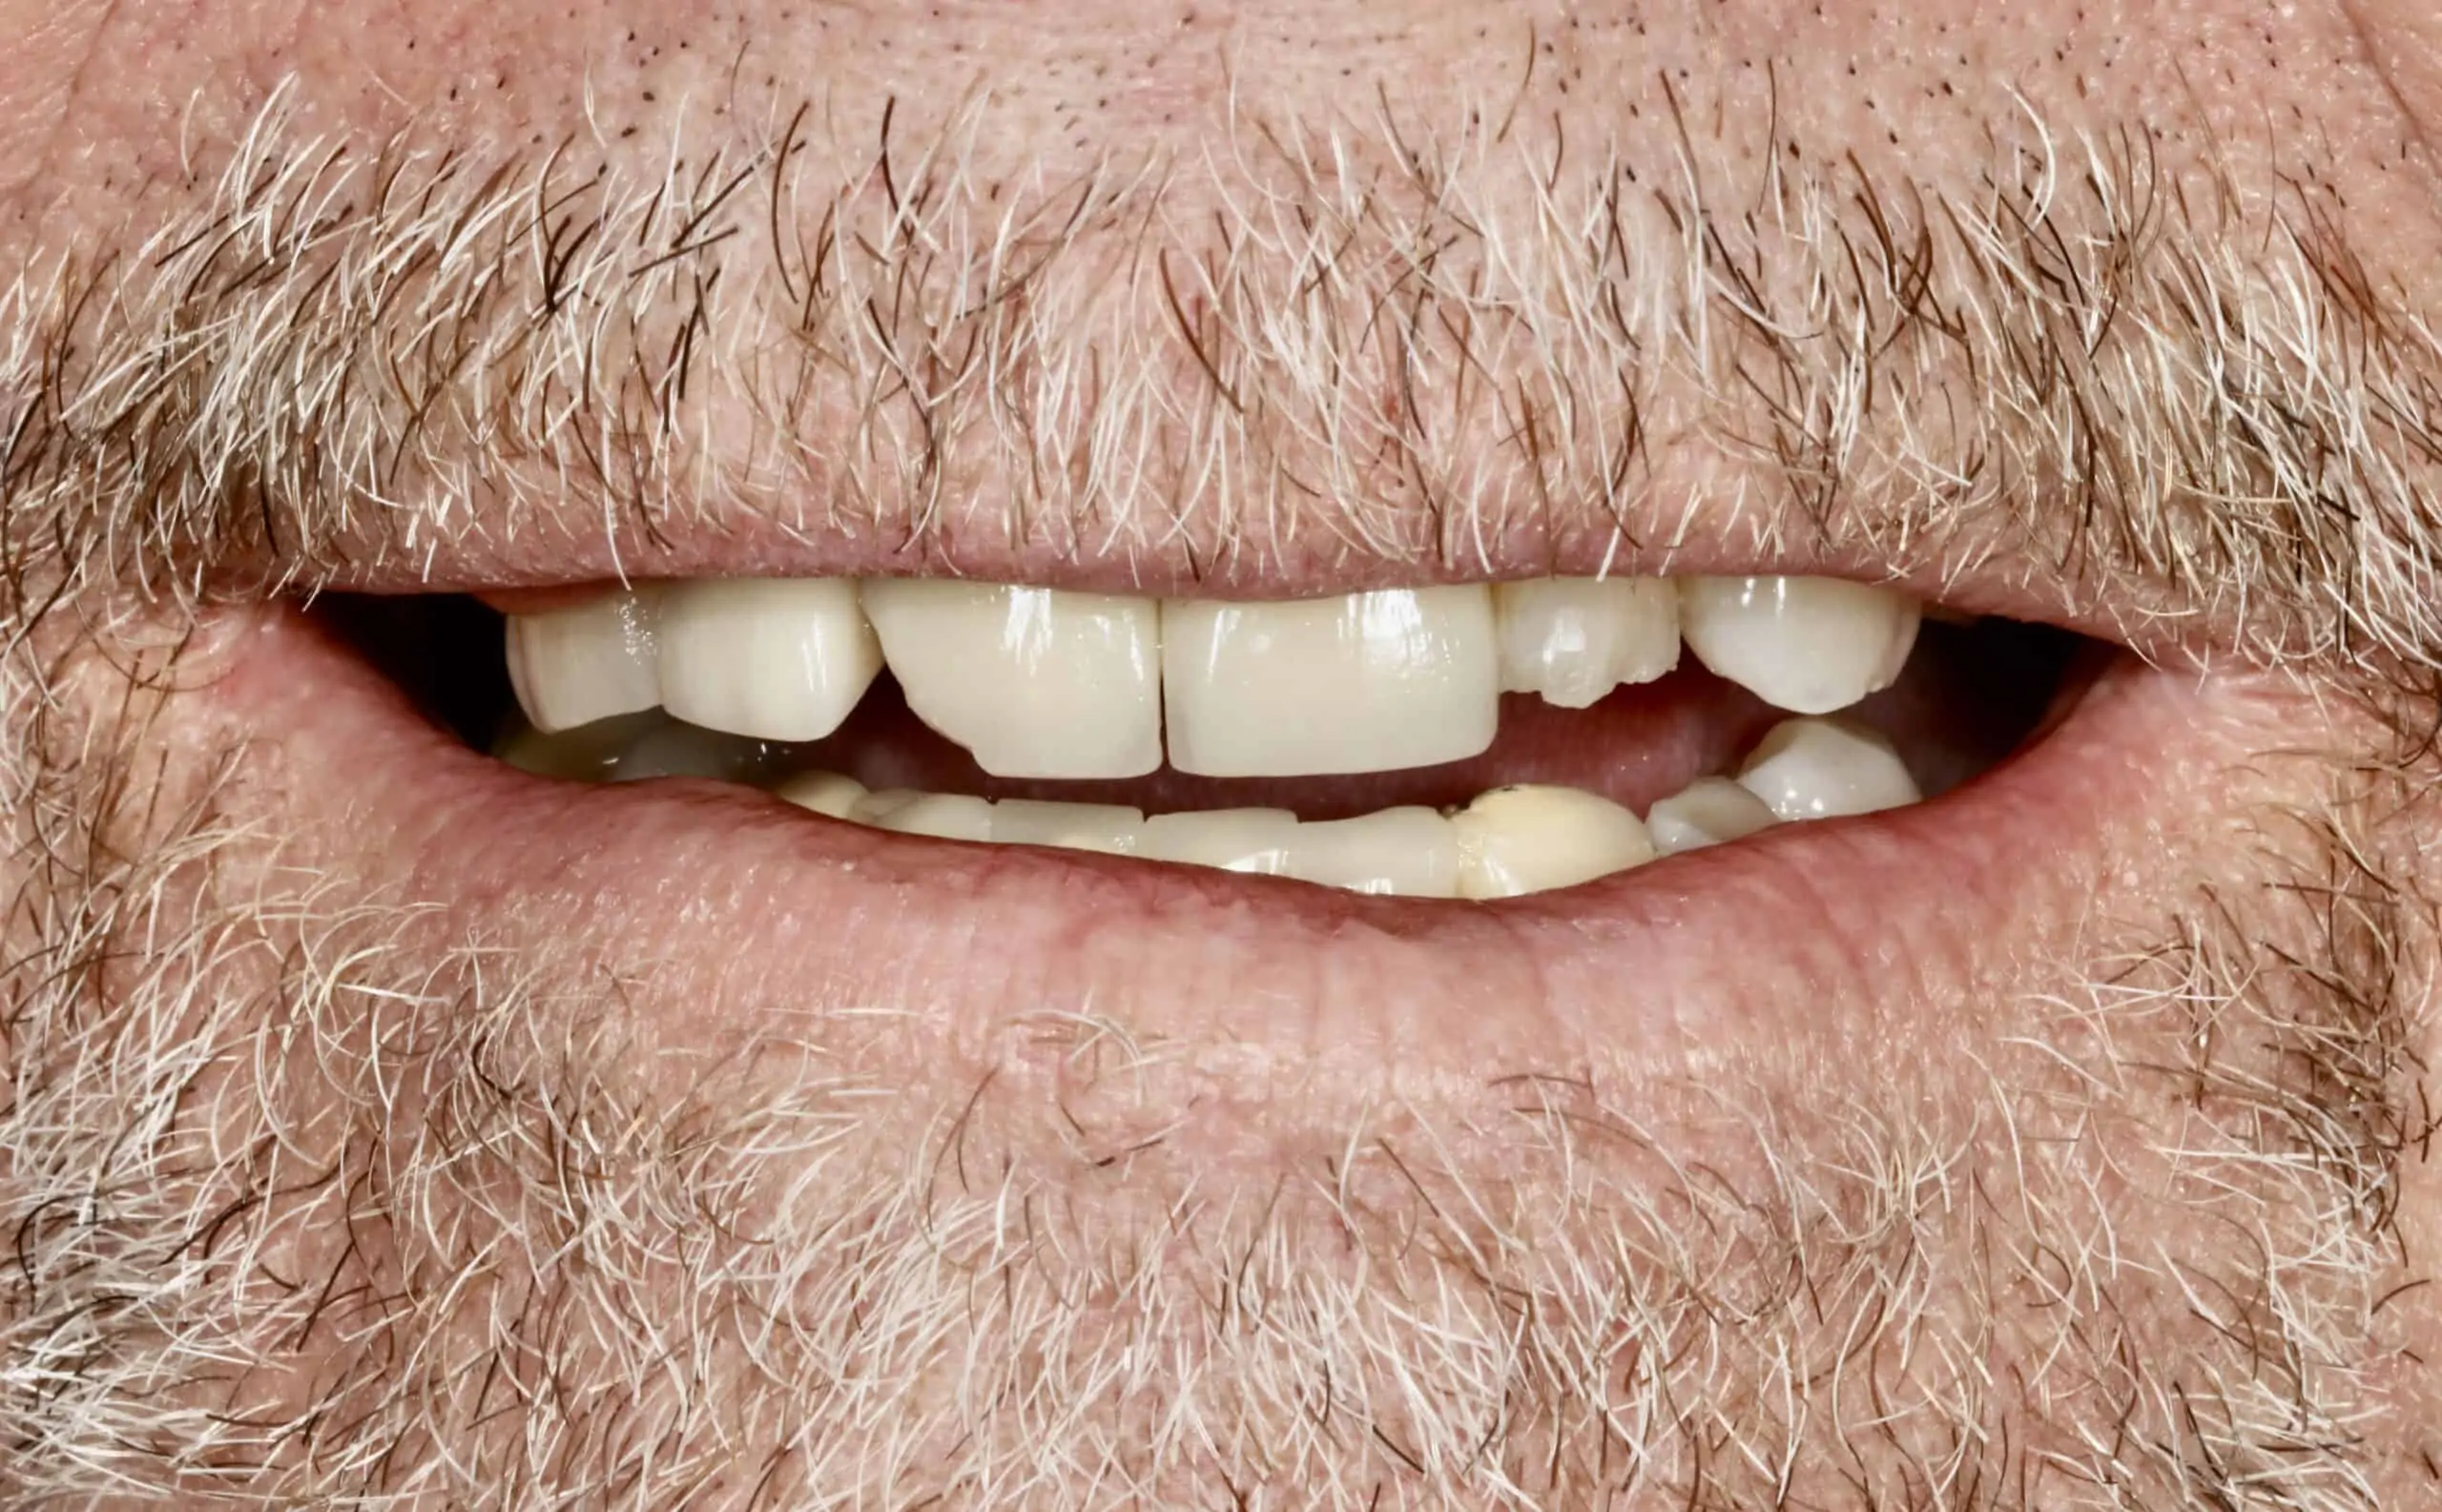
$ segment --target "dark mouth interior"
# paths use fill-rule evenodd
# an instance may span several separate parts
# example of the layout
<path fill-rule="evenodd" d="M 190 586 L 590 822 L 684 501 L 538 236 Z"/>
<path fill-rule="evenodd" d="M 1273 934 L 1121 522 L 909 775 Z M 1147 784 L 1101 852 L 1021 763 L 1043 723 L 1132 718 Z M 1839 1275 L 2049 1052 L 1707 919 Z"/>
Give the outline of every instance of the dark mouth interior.
<path fill-rule="evenodd" d="M 1700 772 L 1726 771 L 1773 723 L 1787 716 L 1688 659 L 1660 682 L 1622 688 L 1588 710 L 1559 709 L 1528 694 L 1504 696 L 1500 735 L 1491 750 L 1469 760 L 1396 772 L 1293 778 L 1206 778 L 1164 769 L 1142 778 L 1095 781 L 1008 780 L 984 774 L 962 750 L 916 719 L 886 671 L 841 730 L 819 741 L 797 745 L 735 738 L 723 776 L 764 782 L 808 767 L 843 773 L 872 787 L 1118 803 L 1154 812 L 1253 806 L 1291 808 L 1306 818 L 1335 818 L 1399 804 L 1457 805 L 1490 788 L 1519 782 L 1554 782 L 1603 793 L 1640 810 Z M 1989 617 L 1959 624 L 1929 617 L 1901 680 L 1847 713 L 1892 736 L 1928 797 L 1949 790 L 2002 761 L 2062 716 L 2114 649 L 2054 627 Z M 489 751 L 523 725 L 506 673 L 503 616 L 469 594 L 390 596 L 324 594 L 312 610 L 398 684 L 431 719 L 475 749 Z M 651 714 L 591 726 L 607 750 L 626 745 L 662 721 Z"/>

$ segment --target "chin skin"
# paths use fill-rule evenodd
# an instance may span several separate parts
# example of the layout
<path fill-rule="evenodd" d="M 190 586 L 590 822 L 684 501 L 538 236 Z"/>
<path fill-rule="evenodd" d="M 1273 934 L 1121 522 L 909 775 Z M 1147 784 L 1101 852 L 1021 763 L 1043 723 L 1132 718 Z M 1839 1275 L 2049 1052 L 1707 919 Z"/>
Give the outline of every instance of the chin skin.
<path fill-rule="evenodd" d="M 2204 643 L 2105 676 L 2060 729 L 1978 787 L 1856 827 L 1778 838 L 1497 911 L 1418 906 L 1087 858 L 1030 859 L 817 823 L 712 784 L 588 789 L 524 778 L 440 735 L 362 662 L 258 591 L 246 531 L 111 531 L 112 501 L 0 476 L 0 734 L 9 849 L 0 856 L 0 1411 L 10 1499 L 108 1505 L 1209 1505 L 2418 1507 L 2442 1492 L 2442 1308 L 2430 1285 L 2442 1222 L 2425 1078 L 2437 1046 L 2431 681 L 2442 640 L 2408 591 L 2335 632 L 2349 590 L 2431 547 L 2399 524 L 2201 564 L 2177 587 Z M 404 138 L 520 162 L 569 140 L 616 174 L 771 138 L 811 99 L 806 136 L 928 181 L 1055 186 L 1112 165 L 1198 163 L 1258 129 L 1363 144 L 1475 140 L 1492 118 L 1537 153 L 1687 164 L 1754 184 L 1779 150 L 1967 200 L 2005 138 L 2094 144 L 2143 122 L 2162 167 L 2231 189 L 2237 220 L 2303 176 L 2362 285 L 2414 329 L 2442 308 L 2424 21 L 2401 8 L 2165 6 L 2102 20 L 2058 7 L 1738 5 L 1645 12 L 1451 5 L 631 7 L 430 6 L 335 26 L 325 7 L 249 5 L 186 19 L 0 3 L 0 248 L 43 269 L 178 226 L 275 102 L 277 149 Z M 402 504 L 461 576 L 547 581 L 609 538 L 707 572 L 764 544 L 672 511 L 665 547 L 565 507 L 474 549 L 432 491 Z M 1694 530 L 1767 553 L 1787 541 L 1725 503 L 1736 467 L 1661 449 Z M 1252 555 L 1286 572 L 1427 571 L 1397 530 Z M 672 455 L 727 462 L 756 389 L 729 366 Z M 333 529 L 279 574 L 350 583 L 410 553 Z M 1921 559 L 1865 528 L 1839 548 L 1930 578 L 1996 528 L 1963 514 Z M 0 381 L 41 372 L 39 299 L 0 300 Z M 2107 564 L 2078 612 L 2134 638 L 2140 565 Z M 1165 211 L 1203 226 L 1225 198 L 1184 171 Z M 1451 171 L 1482 207 L 1532 208 L 1525 185 Z"/>

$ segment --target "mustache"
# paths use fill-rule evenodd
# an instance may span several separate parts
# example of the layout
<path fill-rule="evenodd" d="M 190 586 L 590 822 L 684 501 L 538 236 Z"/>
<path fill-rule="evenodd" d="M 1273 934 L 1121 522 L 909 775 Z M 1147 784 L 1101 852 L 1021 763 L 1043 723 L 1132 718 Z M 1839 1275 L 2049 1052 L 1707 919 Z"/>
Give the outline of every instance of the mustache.
<path fill-rule="evenodd" d="M 612 576 L 673 542 L 759 525 L 794 540 L 882 539 L 908 552 L 962 529 L 1033 542 L 1055 557 L 1199 575 L 1231 560 L 1324 555 L 1362 572 L 1498 571 L 1566 536 L 1656 567 L 1721 509 L 1756 550 L 1960 581 L 2003 574 L 2139 642 L 2427 675 L 2442 662 L 2442 598 L 2434 578 L 2437 351 L 2430 321 L 2352 247 L 2311 174 L 2261 183 L 2224 159 L 2178 165 L 2143 123 L 2070 136 L 2033 119 L 1990 125 L 1984 167 L 1967 181 L 1895 180 L 1768 132 L 1761 152 L 1687 129 L 1662 157 L 1484 115 L 1426 132 L 1390 118 L 1267 119 L 1250 103 L 1198 156 L 1112 148 L 1071 176 L 985 177 L 963 166 L 994 117 L 987 98 L 921 131 L 890 110 L 853 130 L 809 106 L 770 130 L 640 155 L 586 137 L 495 151 L 420 128 L 370 144 L 301 134 L 278 93 L 215 179 L 169 196 L 111 238 L 40 248 L 0 302 L 0 564 L 19 603 L 102 576 L 193 594 L 219 586 L 466 587 L 486 563 L 528 572 L 585 541 Z"/>

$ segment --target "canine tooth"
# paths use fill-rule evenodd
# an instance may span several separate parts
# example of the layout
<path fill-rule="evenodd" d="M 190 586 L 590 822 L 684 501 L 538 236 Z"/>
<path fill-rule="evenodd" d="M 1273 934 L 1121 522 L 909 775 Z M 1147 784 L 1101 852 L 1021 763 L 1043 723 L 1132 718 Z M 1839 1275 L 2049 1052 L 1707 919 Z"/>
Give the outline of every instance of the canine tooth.
<path fill-rule="evenodd" d="M 1170 762 L 1181 771 L 1209 776 L 1294 776 L 1367 772 L 1430 765 L 1478 755 L 1491 745 L 1498 723 L 1498 642 L 1488 588 L 1470 585 L 1366 592 L 1331 598 L 1266 603 L 1170 600 L 1163 603 L 1163 676 Z"/>
<path fill-rule="evenodd" d="M 1568 708 L 1589 707 L 1620 684 L 1651 682 L 1676 666 L 1681 645 L 1677 589 L 1666 580 L 1654 578 L 1556 578 L 1496 584 L 1493 590 L 1499 625 L 1502 692 L 1537 693 L 1548 703 Z"/>
<path fill-rule="evenodd" d="M 648 710 L 661 702 L 655 631 L 655 594 L 646 591 L 612 591 L 575 606 L 537 613 L 507 616 L 506 634 L 507 670 L 520 705 L 534 727 L 548 735 L 611 716 Z"/>
<path fill-rule="evenodd" d="M 992 839 L 992 805 L 983 798 L 968 795 L 938 794 L 915 794 L 902 802 L 896 802 L 876 817 L 859 820 L 883 831 L 967 841 L 983 841 Z"/>
<path fill-rule="evenodd" d="M 1705 777 L 1651 806 L 1645 823 L 1658 855 L 1671 855 L 1738 839 L 1778 823 L 1778 817 L 1753 793 L 1726 777 Z"/>
<path fill-rule="evenodd" d="M 772 578 L 690 581 L 662 589 L 659 664 L 661 701 L 673 716 L 708 728 L 776 740 L 808 741 L 831 734 L 851 712 L 881 666 L 880 649 L 859 606 L 856 585 L 848 580 Z"/>
<path fill-rule="evenodd" d="M 1687 646 L 1706 667 L 1782 710 L 1817 715 L 1843 709 L 1895 680 L 1914 641 L 1922 611 L 1916 599 L 1888 589 L 1821 576 L 1691 577 L 1681 583 L 1681 627 Z"/>
<path fill-rule="evenodd" d="M 1234 871 L 1278 875 L 1284 871 L 1288 854 L 1300 826 L 1293 813 L 1280 809 L 1246 808 L 1157 815 L 1147 818 L 1134 854 L 1141 859 L 1221 868 Z"/>
<path fill-rule="evenodd" d="M 1018 843 L 1086 850 L 1118 855 L 1133 854 L 1146 819 L 1141 810 L 1119 805 L 1004 798 L 993 804 L 991 839 L 997 843 Z"/>
<path fill-rule="evenodd" d="M 1459 897 L 1460 856 L 1458 838 L 1448 819 L 1431 808 L 1400 806 L 1340 820 L 1298 823 L 1289 845 L 1282 874 L 1309 881 L 1371 894 L 1440 898 Z"/>
<path fill-rule="evenodd" d="M 1462 860 L 1458 896 L 1480 900 L 1505 898 L 1569 886 L 1644 863 L 1657 853 L 1645 826 L 1632 812 L 1597 795 L 1562 786 L 1519 785 L 1483 793 L 1451 819 Z"/>
<path fill-rule="evenodd" d="M 863 784 L 844 775 L 822 771 L 806 771 L 792 777 L 775 789 L 776 796 L 797 806 L 832 818 L 845 819 L 851 817 L 857 805 L 869 795 Z"/>
<path fill-rule="evenodd" d="M 1877 732 L 1843 720 L 1799 718 L 1782 722 L 1769 731 L 1742 766 L 1737 780 L 1784 820 L 1810 819 L 1871 813 L 1918 801 L 1920 792 L 1890 742 Z"/>
<path fill-rule="evenodd" d="M 862 604 L 911 708 L 928 726 L 969 750 L 983 771 L 1000 777 L 1074 778 L 1136 777 L 1151 772 L 1162 763 L 1159 605 L 1150 599 L 938 580 L 875 579 L 862 584 Z"/>

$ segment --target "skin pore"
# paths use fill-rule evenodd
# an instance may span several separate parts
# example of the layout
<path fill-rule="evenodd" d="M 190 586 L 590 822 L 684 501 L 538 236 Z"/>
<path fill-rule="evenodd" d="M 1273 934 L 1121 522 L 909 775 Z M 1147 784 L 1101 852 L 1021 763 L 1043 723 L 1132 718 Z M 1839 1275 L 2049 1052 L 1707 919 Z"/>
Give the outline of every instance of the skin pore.
<path fill-rule="evenodd" d="M 1 4 L 0 289 L 1 1214 L 0 1488 L 59 1504 L 2411 1507 L 2442 1492 L 2428 1065 L 2434 1047 L 2435 430 L 2442 245 L 2422 23 L 2379 5 L 1497 7 L 1458 4 L 541 7 L 514 0 L 334 23 L 326 7 L 242 5 L 207 16 Z M 894 838 L 809 840 L 738 799 L 505 784 L 275 602 L 318 590 L 457 591 L 665 575 L 955 570 L 1136 591 L 1317 592 L 1604 564 L 1634 571 L 1839 571 L 2136 647 L 2034 769 L 2053 805 L 1998 836 L 1956 834 L 1938 804 L 1853 835 L 1879 891 L 1837 896 L 1792 868 L 1726 859 L 1709 902 L 1644 892 L 1593 918 L 1566 895 L 1438 922 L 1082 862 L 1030 909 L 1012 878 Z M 1708 948 L 1607 954 L 1666 927 Z M 603 838 L 537 860 L 589 814 Z M 1918 874 L 1975 879 L 1940 907 Z"/>

